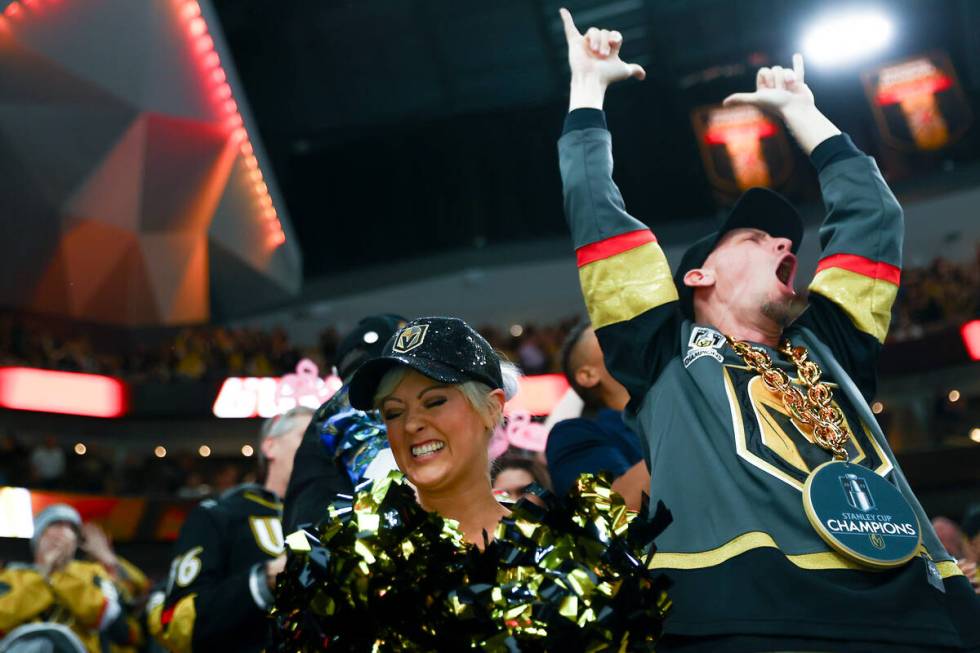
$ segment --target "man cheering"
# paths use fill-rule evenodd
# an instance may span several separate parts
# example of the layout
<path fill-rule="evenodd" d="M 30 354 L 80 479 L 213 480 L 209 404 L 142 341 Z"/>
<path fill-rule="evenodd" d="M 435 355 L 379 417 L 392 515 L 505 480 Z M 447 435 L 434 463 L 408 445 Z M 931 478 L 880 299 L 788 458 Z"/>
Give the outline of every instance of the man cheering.
<path fill-rule="evenodd" d="M 583 295 L 610 371 L 630 392 L 626 418 L 646 442 L 653 501 L 662 500 L 673 512 L 674 522 L 658 539 L 658 552 L 651 564 L 671 577 L 674 606 L 659 650 L 708 651 L 952 651 L 980 647 L 980 606 L 952 559 L 941 546 L 867 405 L 875 390 L 875 365 L 898 287 L 903 232 L 902 211 L 870 158 L 862 154 L 816 107 L 798 55 L 791 70 L 776 67 L 759 70 L 756 92 L 732 95 L 726 102 L 752 104 L 778 114 L 818 170 L 827 216 L 821 231 L 822 257 L 806 301 L 795 294 L 796 253 L 804 231 L 798 214 L 784 198 L 766 189 L 751 189 L 740 198 L 719 231 L 693 244 L 673 276 L 652 232 L 628 213 L 612 177 L 611 139 L 601 110 L 607 85 L 631 77 L 644 78 L 643 68 L 620 60 L 621 34 L 592 28 L 582 35 L 562 9 L 571 73 L 570 106 L 559 148 L 566 214 L 575 243 Z"/>

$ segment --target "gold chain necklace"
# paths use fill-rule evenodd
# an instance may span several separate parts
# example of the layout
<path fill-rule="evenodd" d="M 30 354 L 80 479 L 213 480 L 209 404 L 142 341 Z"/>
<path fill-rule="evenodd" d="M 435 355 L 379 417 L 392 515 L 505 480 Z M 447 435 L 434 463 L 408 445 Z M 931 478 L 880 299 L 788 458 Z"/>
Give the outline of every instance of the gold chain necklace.
<path fill-rule="evenodd" d="M 788 339 L 781 343 L 778 351 L 790 359 L 796 367 L 798 378 L 805 387 L 806 392 L 793 385 L 786 373 L 774 365 L 767 352 L 726 335 L 727 342 L 751 369 L 759 374 L 767 388 L 781 399 L 786 410 L 799 422 L 811 426 L 815 440 L 823 448 L 832 452 L 836 460 L 847 461 L 848 455 L 845 447 L 849 437 L 848 431 L 843 427 L 844 417 L 839 408 L 833 404 L 832 390 L 828 384 L 820 382 L 821 370 L 813 361 L 809 360 L 805 347 L 793 347 Z"/>

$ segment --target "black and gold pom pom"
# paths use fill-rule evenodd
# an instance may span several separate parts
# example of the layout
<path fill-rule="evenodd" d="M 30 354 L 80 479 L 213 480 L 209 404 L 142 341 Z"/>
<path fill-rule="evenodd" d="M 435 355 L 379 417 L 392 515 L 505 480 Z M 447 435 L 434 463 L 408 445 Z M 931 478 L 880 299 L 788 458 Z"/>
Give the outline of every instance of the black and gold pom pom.
<path fill-rule="evenodd" d="M 287 538 L 289 553 L 286 571 L 279 576 L 274 613 L 277 651 L 557 651 L 652 651 L 670 606 L 666 578 L 647 569 L 655 549 L 653 539 L 670 523 L 670 513 L 660 503 L 652 521 L 628 511 L 606 475 L 582 475 L 567 498 L 558 498 L 538 488 L 535 493 L 545 506 L 522 499 L 502 521 L 484 552 L 465 542 L 457 524 L 422 509 L 398 473 L 359 488 L 355 495 L 332 505 L 325 520 L 315 528 L 298 531 Z"/>

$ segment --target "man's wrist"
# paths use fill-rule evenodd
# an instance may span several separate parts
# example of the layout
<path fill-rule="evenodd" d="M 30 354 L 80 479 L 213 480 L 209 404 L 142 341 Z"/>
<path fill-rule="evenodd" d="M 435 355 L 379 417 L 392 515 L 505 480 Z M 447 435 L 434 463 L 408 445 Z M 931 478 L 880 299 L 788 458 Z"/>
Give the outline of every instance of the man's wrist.
<path fill-rule="evenodd" d="M 814 104 L 807 104 L 796 106 L 791 104 L 781 110 L 781 115 L 787 127 L 792 134 L 803 151 L 809 156 L 818 145 L 827 139 L 842 133 Z"/>
<path fill-rule="evenodd" d="M 256 606 L 263 611 L 270 609 L 274 602 L 274 597 L 268 583 L 268 569 L 264 562 L 254 564 L 249 574 L 248 584 L 250 593 Z"/>
<path fill-rule="evenodd" d="M 573 73 L 570 86 L 569 112 L 582 108 L 602 109 L 604 98 L 608 83 L 595 74 L 577 74 Z"/>

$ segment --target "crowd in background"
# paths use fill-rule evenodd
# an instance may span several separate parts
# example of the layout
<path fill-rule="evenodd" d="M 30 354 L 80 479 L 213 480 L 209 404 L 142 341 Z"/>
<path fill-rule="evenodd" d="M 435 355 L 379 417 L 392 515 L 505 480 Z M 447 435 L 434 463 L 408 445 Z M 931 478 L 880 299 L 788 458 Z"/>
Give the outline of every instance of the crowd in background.
<path fill-rule="evenodd" d="M 276 376 L 294 370 L 300 358 L 311 358 L 321 370 L 330 370 L 335 363 L 335 352 L 341 336 L 335 327 L 324 328 L 316 344 L 304 348 L 291 342 L 284 329 L 261 330 L 241 327 L 199 326 L 150 335 L 147 342 L 120 342 L 115 338 L 82 333 L 77 327 L 54 327 L 38 318 L 0 313 L 0 365 L 20 365 L 123 376 L 131 380 L 149 380 L 166 382 L 193 381 L 238 376 Z M 975 318 L 980 312 L 980 260 L 969 263 L 955 263 L 939 257 L 927 267 L 904 269 L 890 337 L 893 341 L 919 338 L 935 329 Z M 570 317 L 551 324 L 528 324 L 508 326 L 484 325 L 478 327 L 491 344 L 530 375 L 559 371 L 556 354 L 576 318 Z"/>
<path fill-rule="evenodd" d="M 921 268 L 910 268 L 903 270 L 900 292 L 893 310 L 893 320 L 888 338 L 895 341 L 920 338 L 933 329 L 970 320 L 980 315 L 980 246 L 978 246 L 977 259 L 971 263 L 955 263 L 940 257 L 934 260 L 929 266 Z"/>
<path fill-rule="evenodd" d="M 115 495 L 141 495 L 161 497 L 200 498 L 221 492 L 243 482 L 255 481 L 255 460 L 240 454 L 233 456 L 211 455 L 203 458 L 197 451 L 171 449 L 164 458 L 159 458 L 149 451 L 103 446 L 88 442 L 81 454 L 53 437 L 26 437 L 9 430 L 0 434 L 0 487 L 7 485 L 59 491 Z"/>
<path fill-rule="evenodd" d="M 126 342 L 114 343 L 103 334 L 79 333 L 68 325 L 47 324 L 36 317 L 0 313 L 0 366 L 16 364 L 54 369 L 120 375 L 133 380 L 172 382 L 218 379 L 230 376 L 276 376 L 293 370 L 300 358 L 311 358 L 325 374 L 334 365 L 340 334 L 333 326 L 323 330 L 316 345 L 303 349 L 291 343 L 284 329 L 264 330 L 215 326 L 200 326 L 156 334 L 156 344 Z M 201 457 L 196 451 L 172 451 L 166 458 L 157 458 L 150 451 L 101 448 L 89 442 L 83 456 L 73 451 L 70 445 L 36 435 L 16 434 L 10 430 L 0 434 L 0 485 L 15 485 L 83 492 L 197 497 L 220 491 L 250 479 L 253 462 L 242 455 Z M 891 338 L 897 341 L 921 337 L 935 329 L 969 320 L 980 315 L 980 248 L 977 262 L 967 264 L 935 259 L 928 267 L 904 269 L 900 294 L 895 307 Z M 478 328 L 494 347 L 530 375 L 560 372 L 559 349 L 579 318 L 573 316 L 549 325 L 525 324 L 506 327 L 484 325 Z M 968 402 L 950 403 L 943 392 L 936 395 L 935 423 L 940 426 L 952 420 L 958 427 Z M 888 412 L 878 418 L 889 420 Z"/>

